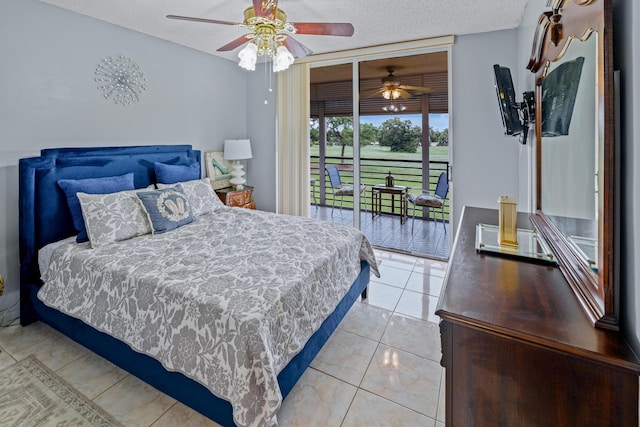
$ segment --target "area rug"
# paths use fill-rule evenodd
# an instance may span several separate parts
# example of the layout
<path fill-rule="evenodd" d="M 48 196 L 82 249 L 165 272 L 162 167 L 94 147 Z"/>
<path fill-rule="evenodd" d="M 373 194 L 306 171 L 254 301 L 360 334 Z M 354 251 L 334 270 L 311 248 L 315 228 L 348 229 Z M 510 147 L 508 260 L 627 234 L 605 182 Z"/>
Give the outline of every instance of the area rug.
<path fill-rule="evenodd" d="M 113 426 L 123 427 L 120 423 L 84 396 L 65 381 L 50 370 L 33 356 L 30 356 L 0 371 L 0 426 L 22 427 L 49 426 L 67 426 L 71 427 L 100 426 L 104 427 Z"/>

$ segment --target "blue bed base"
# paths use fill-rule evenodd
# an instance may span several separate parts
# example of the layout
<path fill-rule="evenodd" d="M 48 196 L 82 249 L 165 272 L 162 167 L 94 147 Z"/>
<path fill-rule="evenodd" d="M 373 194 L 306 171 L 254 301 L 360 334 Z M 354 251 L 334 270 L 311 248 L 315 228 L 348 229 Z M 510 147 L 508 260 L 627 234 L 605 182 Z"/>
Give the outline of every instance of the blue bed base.
<path fill-rule="evenodd" d="M 200 152 L 187 145 L 169 145 L 161 146 L 105 147 L 56 149 L 42 150 L 41 157 L 20 159 L 20 245 L 21 267 L 21 324 L 26 325 L 38 320 L 48 324 L 67 336 L 177 400 L 224 426 L 234 426 L 231 403 L 213 395 L 202 385 L 178 372 L 167 371 L 157 360 L 133 350 L 127 344 L 93 328 L 81 321 L 50 308 L 39 301 L 36 294 L 41 284 L 37 260 L 37 250 L 47 244 L 75 234 L 64 195 L 56 184 L 58 179 L 78 179 L 109 176 L 135 172 L 135 188 L 142 188 L 156 181 L 152 163 L 187 164 L 200 163 Z M 278 375 L 278 381 L 283 397 L 287 395 L 359 296 L 366 297 L 370 268 L 366 262 L 362 262 L 360 273 L 333 313 L 327 318 L 301 351 Z"/>
<path fill-rule="evenodd" d="M 48 244 L 76 234 L 68 207 L 65 194 L 57 185 L 58 179 L 76 179 L 93 178 L 120 175 L 134 171 L 134 184 L 136 188 L 143 188 L 156 182 L 154 162 L 159 162 L 176 165 L 200 164 L 200 151 L 195 150 L 189 145 L 161 145 L 157 146 L 106 147 L 43 149 L 40 157 L 20 159 L 19 164 L 19 233 L 21 272 L 21 322 L 24 326 L 38 319 L 29 303 L 29 284 L 40 284 L 40 277 L 37 259 L 38 250 Z"/>

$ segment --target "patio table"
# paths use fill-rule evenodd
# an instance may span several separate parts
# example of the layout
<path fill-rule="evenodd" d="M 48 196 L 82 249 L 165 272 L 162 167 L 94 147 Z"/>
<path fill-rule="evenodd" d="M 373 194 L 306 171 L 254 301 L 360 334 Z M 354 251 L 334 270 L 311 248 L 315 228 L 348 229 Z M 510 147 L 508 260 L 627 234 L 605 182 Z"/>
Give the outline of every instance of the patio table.
<path fill-rule="evenodd" d="M 390 187 L 385 185 L 374 185 L 372 188 L 371 202 L 372 218 L 378 215 L 382 214 L 382 194 L 391 194 L 391 213 L 395 215 L 395 196 L 400 195 L 399 209 L 400 207 L 400 220 L 402 225 L 406 220 L 408 215 L 407 202 L 406 198 L 410 187 L 402 186 L 394 186 Z"/>

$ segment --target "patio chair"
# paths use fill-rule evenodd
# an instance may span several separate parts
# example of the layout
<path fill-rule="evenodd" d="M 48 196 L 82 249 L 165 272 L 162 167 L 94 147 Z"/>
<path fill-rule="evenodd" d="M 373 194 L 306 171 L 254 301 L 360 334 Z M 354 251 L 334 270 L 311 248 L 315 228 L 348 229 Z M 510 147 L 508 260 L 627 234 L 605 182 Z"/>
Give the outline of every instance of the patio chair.
<path fill-rule="evenodd" d="M 443 172 L 439 175 L 436 188 L 433 195 L 429 194 L 429 191 L 423 189 L 421 194 L 407 194 L 407 202 L 413 205 L 412 234 L 414 229 L 416 207 L 420 206 L 428 210 L 433 209 L 440 209 L 441 213 L 442 221 L 446 233 L 446 226 L 444 218 L 444 208 L 449 186 L 447 176 L 445 172 Z M 435 213 L 434 215 L 434 221 L 436 221 Z"/>
<path fill-rule="evenodd" d="M 316 196 L 316 191 L 315 187 L 316 183 L 316 179 L 314 178 L 310 178 L 310 187 L 311 199 L 317 210 L 318 208 L 318 204 Z"/>
<path fill-rule="evenodd" d="M 332 215 L 335 205 L 336 197 L 340 197 L 340 208 L 342 211 L 344 197 L 347 196 L 354 197 L 354 189 L 353 185 L 349 184 L 343 183 L 340 177 L 339 171 L 336 166 L 329 166 L 325 168 L 325 169 L 329 177 L 330 183 L 330 188 L 332 196 Z M 364 193 L 366 190 L 366 185 L 360 185 L 360 194 Z M 365 212 L 366 210 L 366 202 L 365 204 Z"/>

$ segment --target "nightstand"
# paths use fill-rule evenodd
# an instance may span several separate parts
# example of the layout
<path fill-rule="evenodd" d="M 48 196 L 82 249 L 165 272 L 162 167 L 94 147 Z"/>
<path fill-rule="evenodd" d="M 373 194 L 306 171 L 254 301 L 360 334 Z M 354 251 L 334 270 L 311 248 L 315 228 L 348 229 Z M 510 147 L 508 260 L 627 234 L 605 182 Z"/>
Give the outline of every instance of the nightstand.
<path fill-rule="evenodd" d="M 251 209 L 256 209 L 256 206 L 252 196 L 253 192 L 253 187 L 251 186 L 245 185 L 243 189 L 235 190 L 231 187 L 216 189 L 215 192 L 223 203 L 227 206 Z"/>

